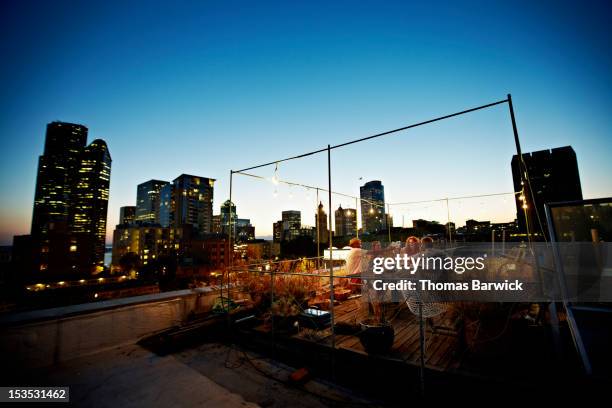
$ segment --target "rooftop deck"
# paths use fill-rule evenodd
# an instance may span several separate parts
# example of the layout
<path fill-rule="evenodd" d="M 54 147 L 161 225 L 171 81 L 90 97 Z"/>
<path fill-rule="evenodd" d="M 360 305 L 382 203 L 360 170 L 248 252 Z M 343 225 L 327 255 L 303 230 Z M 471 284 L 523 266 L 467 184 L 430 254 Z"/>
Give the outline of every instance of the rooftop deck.
<path fill-rule="evenodd" d="M 544 326 L 528 326 L 522 317 L 520 306 L 507 304 L 503 310 L 504 317 L 495 316 L 485 323 L 472 321 L 464 323 L 463 331 L 458 329 L 452 312 L 446 312 L 425 322 L 425 350 L 424 357 L 426 373 L 430 381 L 463 384 L 467 381 L 479 381 L 483 384 L 512 384 L 517 387 L 530 387 L 535 379 L 540 382 L 543 375 L 550 375 L 551 367 L 574 367 L 574 362 L 560 361 L 554 351 L 548 331 Z M 336 368 L 341 365 L 366 371 L 370 370 L 391 369 L 397 373 L 408 373 L 414 380 L 418 380 L 421 354 L 419 319 L 403 304 L 399 304 L 391 320 L 395 334 L 393 345 L 388 353 L 370 356 L 365 350 L 357 334 L 335 334 L 335 340 L 329 327 L 322 330 L 300 328 L 299 331 L 276 329 L 272 331 L 269 322 L 239 329 L 249 345 L 269 346 L 279 358 L 286 358 L 293 364 L 314 365 L 309 359 L 316 358 L 319 364 L 319 372 L 325 371 L 326 365 L 331 365 L 332 357 L 324 355 L 335 347 Z M 368 314 L 360 298 L 356 297 L 334 307 L 336 328 L 341 323 L 358 324 Z M 565 343 L 562 347 L 570 347 L 568 354 L 572 354 L 569 338 L 564 331 Z M 290 356 L 292 350 L 295 354 Z"/>
<path fill-rule="evenodd" d="M 187 291 L 99 304 L 91 309 L 79 307 L 23 315 L 4 320 L 3 357 L 10 370 L 4 370 L 4 384 L 71 385 L 71 397 L 83 405 L 104 406 L 128 405 L 151 406 L 169 404 L 189 406 L 213 399 L 218 405 L 239 406 L 252 402 L 265 406 L 329 406 L 341 402 L 404 404 L 408 394 L 412 402 L 420 396 L 420 345 L 419 320 L 404 303 L 392 306 L 390 317 L 396 335 L 389 353 L 372 355 L 364 350 L 357 332 L 350 334 L 340 329 L 344 323 L 357 324 L 367 315 L 368 305 L 358 296 L 338 303 L 334 308 L 336 333 L 332 335 L 330 326 L 320 330 L 277 324 L 274 331 L 265 316 L 243 319 L 257 313 L 245 306 L 229 317 L 235 323 L 228 326 L 228 315 L 207 313 L 219 292 L 202 293 Z M 527 325 L 520 309 L 529 306 L 515 304 L 479 306 L 469 305 L 479 311 L 476 319 L 463 323 L 464 330 L 458 330 L 453 310 L 449 310 L 425 324 L 425 387 L 427 400 L 470 389 L 478 389 L 480 393 L 495 394 L 510 387 L 514 390 L 537 391 L 550 379 L 558 390 L 563 380 L 576 387 L 574 377 L 563 378 L 570 363 L 557 360 L 546 325 Z M 292 371 L 303 367 L 308 369 L 310 380 L 294 389 L 284 382 Z M 161 388 L 174 396 L 160 395 Z M 571 348 L 568 335 L 564 344 Z M 333 397 L 329 402 L 320 395 Z"/>

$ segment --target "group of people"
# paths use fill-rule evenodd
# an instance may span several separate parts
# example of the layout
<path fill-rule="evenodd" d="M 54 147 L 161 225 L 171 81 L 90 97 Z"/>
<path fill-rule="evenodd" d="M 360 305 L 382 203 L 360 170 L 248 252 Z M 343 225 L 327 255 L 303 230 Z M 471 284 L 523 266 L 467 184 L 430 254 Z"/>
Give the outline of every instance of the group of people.
<path fill-rule="evenodd" d="M 383 250 L 379 241 L 372 241 L 370 250 L 366 250 L 362 248 L 362 241 L 358 238 L 352 238 L 349 243 L 350 251 L 346 259 L 346 274 L 352 276 L 361 275 L 363 268 L 367 266 L 368 257 L 373 255 L 380 256 Z M 413 255 L 423 250 L 432 246 L 434 241 L 431 237 L 427 237 L 419 238 L 415 236 L 409 236 L 405 242 L 405 246 L 399 250 L 402 254 Z M 391 244 L 389 248 L 398 249 L 396 245 Z"/>

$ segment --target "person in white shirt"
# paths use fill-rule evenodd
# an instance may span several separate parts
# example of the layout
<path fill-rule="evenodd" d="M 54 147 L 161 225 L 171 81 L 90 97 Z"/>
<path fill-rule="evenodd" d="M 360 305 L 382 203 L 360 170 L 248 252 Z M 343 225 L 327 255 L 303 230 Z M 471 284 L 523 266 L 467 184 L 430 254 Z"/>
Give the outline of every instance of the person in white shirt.
<path fill-rule="evenodd" d="M 346 258 L 346 274 L 350 276 L 351 275 L 361 275 L 361 267 L 362 259 L 365 254 L 361 247 L 361 241 L 357 238 L 352 238 L 349 243 L 349 245 L 351 248 L 349 253 Z"/>

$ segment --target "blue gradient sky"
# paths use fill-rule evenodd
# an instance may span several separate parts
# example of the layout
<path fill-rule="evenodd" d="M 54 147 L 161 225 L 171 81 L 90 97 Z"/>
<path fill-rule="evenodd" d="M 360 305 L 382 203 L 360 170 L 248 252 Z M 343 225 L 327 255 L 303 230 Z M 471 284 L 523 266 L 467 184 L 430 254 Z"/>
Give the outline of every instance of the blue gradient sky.
<path fill-rule="evenodd" d="M 183 172 L 216 178 L 215 213 L 228 194 L 228 170 L 291 155 L 504 98 L 507 92 L 512 92 L 524 152 L 571 144 L 577 153 L 585 198 L 612 195 L 612 122 L 612 58 L 611 7 L 604 2 L 461 2 L 414 4 L 407 2 L 169 2 L 135 2 L 3 1 L 0 13 L 0 128 L 2 156 L 0 174 L 0 243 L 10 243 L 14 234 L 29 233 L 38 154 L 42 154 L 45 124 L 55 119 L 88 125 L 91 139 L 105 138 L 113 155 L 108 236 L 118 219 L 119 206 L 135 204 L 136 185 L 151 178 L 171 180 Z M 484 112 L 334 152 L 333 171 L 334 189 L 356 195 L 361 178 L 384 180 L 388 201 L 399 202 L 471 194 L 511 191 L 510 159 L 514 148 L 506 105 Z M 280 209 L 304 209 L 304 224 L 314 224 L 314 198 L 305 191 L 282 189 L 274 199 L 272 184 L 236 179 L 238 216 L 252 218 L 259 235 L 270 234 L 271 222 L 280 217 Z M 326 186 L 326 157 L 315 157 L 279 167 L 281 177 Z M 465 214 L 455 216 L 501 220 L 514 218 L 512 205 L 497 199 L 462 203 Z M 417 205 L 395 213 L 396 224 L 427 210 Z M 259 173 L 270 178 L 274 169 L 262 169 Z"/>

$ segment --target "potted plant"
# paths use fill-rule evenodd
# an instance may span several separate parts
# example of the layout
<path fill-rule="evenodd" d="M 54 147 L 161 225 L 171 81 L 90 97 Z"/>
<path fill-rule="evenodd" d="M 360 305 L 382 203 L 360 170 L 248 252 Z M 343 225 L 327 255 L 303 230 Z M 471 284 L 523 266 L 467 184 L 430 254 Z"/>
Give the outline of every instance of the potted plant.
<path fill-rule="evenodd" d="M 260 274 L 249 274 L 241 278 L 242 290 L 249 295 L 256 310 L 268 324 L 274 323 L 274 327 L 283 330 L 292 330 L 293 324 L 301 312 L 308 307 L 308 302 L 316 293 L 317 282 L 315 278 L 306 276 L 286 275 L 280 273 L 275 276 Z"/>
<path fill-rule="evenodd" d="M 394 329 L 391 323 L 386 319 L 386 312 L 387 304 L 378 292 L 375 292 L 375 296 L 371 295 L 370 290 L 366 291 L 368 295 L 369 314 L 368 318 L 360 322 L 361 330 L 359 337 L 361 343 L 368 354 L 383 354 L 388 352 L 392 347 L 394 340 Z"/>
<path fill-rule="evenodd" d="M 274 287 L 274 300 L 271 305 L 269 311 L 269 318 L 274 321 L 274 326 L 278 329 L 293 332 L 296 328 L 296 322 L 300 313 L 308 307 L 308 302 L 315 290 L 315 280 L 309 277 L 281 275 L 275 278 Z"/>
<path fill-rule="evenodd" d="M 274 326 L 277 330 L 293 332 L 297 318 L 301 310 L 297 304 L 291 299 L 286 296 L 282 296 L 273 302 L 269 311 L 270 324 L 273 321 Z"/>

